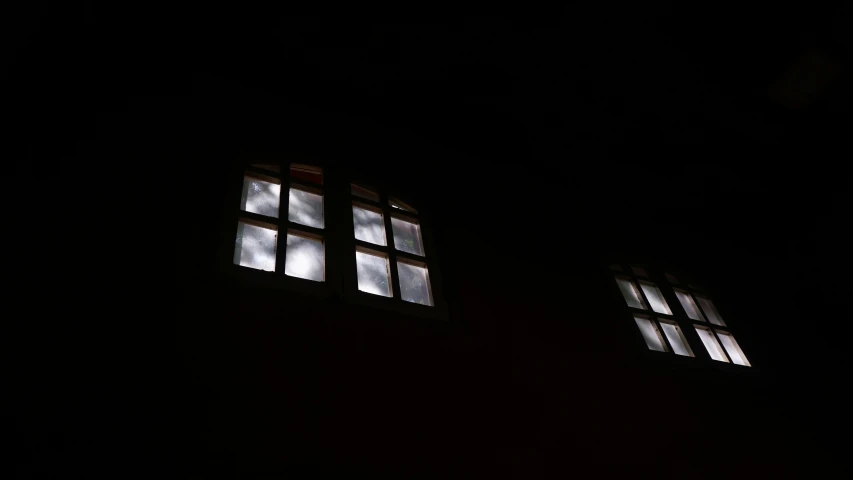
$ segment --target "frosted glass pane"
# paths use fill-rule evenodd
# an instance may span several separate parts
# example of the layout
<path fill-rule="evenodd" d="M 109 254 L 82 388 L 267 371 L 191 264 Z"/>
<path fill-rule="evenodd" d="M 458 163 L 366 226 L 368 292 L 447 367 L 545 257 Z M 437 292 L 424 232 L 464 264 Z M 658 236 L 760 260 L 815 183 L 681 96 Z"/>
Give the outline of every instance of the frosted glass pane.
<path fill-rule="evenodd" d="M 719 339 L 734 364 L 747 366 L 751 366 L 746 357 L 732 335 L 728 333 L 718 332 Z"/>
<path fill-rule="evenodd" d="M 238 222 L 238 228 L 234 258 L 234 263 L 239 265 L 262 270 L 275 271 L 276 247 L 276 243 L 277 231 L 270 229 L 248 224 L 242 222 Z"/>
<path fill-rule="evenodd" d="M 423 255 L 423 250 L 421 240 L 420 228 L 418 224 L 392 217 L 391 219 L 394 238 L 395 249 L 421 256 Z"/>
<path fill-rule="evenodd" d="M 699 304 L 710 322 L 717 325 L 722 326 L 726 326 L 716 309 L 712 302 L 708 299 L 701 296 L 696 296 Z"/>
<path fill-rule="evenodd" d="M 353 214 L 354 234 L 356 239 L 375 244 L 385 246 L 386 244 L 386 239 L 384 227 L 383 214 L 355 206 L 352 206 Z"/>
<path fill-rule="evenodd" d="M 679 301 L 690 319 L 701 321 L 705 321 L 703 316 L 692 297 L 688 292 L 680 290 L 675 290 L 675 293 Z"/>
<path fill-rule="evenodd" d="M 720 345 L 716 339 L 713 333 L 708 330 L 701 328 L 695 328 L 698 334 L 705 347 L 712 359 L 728 363 L 729 362 L 722 350 Z"/>
<path fill-rule="evenodd" d="M 286 243 L 285 274 L 290 276 L 317 281 L 324 281 L 324 269 L 325 265 L 324 250 L 324 246 L 321 240 L 317 239 L 288 234 Z"/>
<path fill-rule="evenodd" d="M 389 277 L 388 262 L 386 258 L 358 251 L 356 251 L 358 290 L 369 293 L 389 297 L 391 296 Z"/>
<path fill-rule="evenodd" d="M 628 305 L 633 308 L 646 309 L 633 282 L 629 280 L 620 278 L 616 278 L 617 283 Z"/>
<path fill-rule="evenodd" d="M 672 313 L 661 293 L 657 286 L 648 282 L 640 282 L 641 287 L 652 309 L 656 312 L 671 315 Z"/>
<path fill-rule="evenodd" d="M 679 355 L 688 356 L 693 356 L 693 353 L 681 331 L 676 325 L 664 322 L 660 322 L 661 327 L 674 352 Z"/>
<path fill-rule="evenodd" d="M 637 324 L 646 342 L 649 349 L 662 352 L 667 351 L 659 332 L 653 322 L 647 319 L 640 317 L 634 317 Z"/>
<path fill-rule="evenodd" d="M 427 270 L 424 268 L 399 262 L 397 263 L 399 282 L 400 282 L 401 298 L 405 301 L 432 306 Z"/>
<path fill-rule="evenodd" d="M 280 185 L 249 177 L 244 177 L 242 196 L 240 206 L 242 210 L 263 215 L 278 218 L 280 199 Z"/>
<path fill-rule="evenodd" d="M 297 223 L 317 228 L 324 228 L 323 200 L 323 196 L 295 188 L 290 188 L 289 197 L 288 220 Z"/>

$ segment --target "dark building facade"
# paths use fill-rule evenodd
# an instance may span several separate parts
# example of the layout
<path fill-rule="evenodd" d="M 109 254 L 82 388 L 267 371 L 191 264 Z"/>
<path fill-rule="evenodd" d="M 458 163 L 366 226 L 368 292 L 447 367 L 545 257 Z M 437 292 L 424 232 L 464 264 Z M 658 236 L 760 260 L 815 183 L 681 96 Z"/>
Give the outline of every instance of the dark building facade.
<path fill-rule="evenodd" d="M 498 16 L 402 23 L 249 14 L 202 16 L 192 34 L 172 24 L 157 45 L 170 52 L 156 69 L 95 69 L 121 78 L 84 83 L 90 101 L 59 159 L 120 156 L 123 164 L 151 166 L 167 187 L 155 187 L 162 231 L 154 235 L 161 278 L 139 290 L 146 300 L 124 304 L 127 311 L 158 304 L 152 322 L 128 321 L 73 338 L 90 353 L 70 352 L 65 366 L 35 361 L 18 378 L 28 401 L 19 414 L 18 477 L 61 472 L 201 478 L 468 478 L 634 477 L 647 478 L 834 478 L 849 474 L 843 431 L 849 430 L 849 295 L 845 287 L 849 178 L 820 160 L 843 158 L 843 80 L 849 68 L 849 44 L 827 32 L 804 47 L 780 33 L 779 50 L 750 63 L 762 45 L 744 41 L 754 24 L 732 28 L 741 56 L 721 57 L 663 10 L 633 13 L 659 26 L 649 31 L 626 19 L 584 25 L 599 12 L 566 10 L 559 18 Z M 318 283 L 234 264 L 243 174 L 257 163 L 306 164 L 323 168 L 325 279 Z M 419 210 L 432 289 L 433 306 L 409 305 L 357 291 L 350 185 L 357 180 L 389 193 Z M 659 287 L 694 356 L 650 350 L 616 282 L 634 266 Z M 689 285 L 709 295 L 751 365 L 713 361 L 674 292 Z M 817 51 L 837 67 L 812 67 L 829 79 L 791 101 L 803 111 L 764 98 L 793 98 L 785 66 Z M 76 64 L 91 66 L 117 47 L 104 46 L 93 32 L 71 44 L 95 49 Z M 95 33 L 121 36 L 122 27 L 93 8 L 86 20 Z M 22 47 L 19 66 L 46 49 L 36 38 Z M 780 77 L 771 97 L 750 97 L 756 88 L 769 88 Z M 29 153 L 50 151 L 32 135 Z M 63 91 L 56 101 L 80 106 Z M 593 35 L 608 25 L 620 35 Z"/>

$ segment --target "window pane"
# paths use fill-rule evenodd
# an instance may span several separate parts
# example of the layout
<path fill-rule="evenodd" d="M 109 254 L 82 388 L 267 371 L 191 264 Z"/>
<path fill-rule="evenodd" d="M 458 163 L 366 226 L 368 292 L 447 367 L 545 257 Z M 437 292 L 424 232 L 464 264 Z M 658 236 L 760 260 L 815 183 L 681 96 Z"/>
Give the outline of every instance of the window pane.
<path fill-rule="evenodd" d="M 633 308 L 645 309 L 646 308 L 633 282 L 629 280 L 616 277 L 616 280 L 620 290 L 622 293 L 628 305 Z"/>
<path fill-rule="evenodd" d="M 295 188 L 290 188 L 289 198 L 288 219 L 289 221 L 317 228 L 324 228 L 323 201 L 323 196 Z"/>
<path fill-rule="evenodd" d="M 653 283 L 640 281 L 640 284 L 643 291 L 652 308 L 656 312 L 671 315 L 672 313 L 661 293 L 657 286 Z"/>
<path fill-rule="evenodd" d="M 374 244 L 386 246 L 386 239 L 384 227 L 383 214 L 353 205 L 353 214 L 354 234 L 356 239 Z"/>
<path fill-rule="evenodd" d="M 705 320 L 702 314 L 691 295 L 686 291 L 676 289 L 675 293 L 678 299 L 685 311 L 688 317 L 693 320 L 703 321 L 704 323 Z"/>
<path fill-rule="evenodd" d="M 379 202 L 379 195 L 373 191 L 361 186 L 355 184 L 351 184 L 351 194 L 360 197 L 377 202 Z"/>
<path fill-rule="evenodd" d="M 697 299 L 702 309 L 710 322 L 717 325 L 722 326 L 726 326 L 716 309 L 712 302 L 707 298 L 697 295 Z"/>
<path fill-rule="evenodd" d="M 664 322 L 660 322 L 661 327 L 674 352 L 679 355 L 688 356 L 692 357 L 694 355 L 680 329 L 677 325 Z"/>
<path fill-rule="evenodd" d="M 323 242 L 318 239 L 310 238 L 296 235 L 288 234 L 286 243 L 285 274 L 290 276 L 317 281 L 324 281 L 324 269 L 325 263 Z"/>
<path fill-rule="evenodd" d="M 323 177 L 320 169 L 307 166 L 301 166 L 293 165 L 290 169 L 290 176 L 295 179 L 319 185 L 323 185 Z"/>
<path fill-rule="evenodd" d="M 275 271 L 276 245 L 277 230 L 275 230 L 248 224 L 242 222 L 238 222 L 238 227 L 234 259 L 234 263 L 239 265 L 262 270 Z"/>
<path fill-rule="evenodd" d="M 402 300 L 406 301 L 431 306 L 432 304 L 427 269 L 409 264 L 398 262 L 397 266 Z"/>
<path fill-rule="evenodd" d="M 281 185 L 246 176 L 244 179 L 241 203 L 241 209 L 245 211 L 278 218 Z"/>
<path fill-rule="evenodd" d="M 389 297 L 391 296 L 389 277 L 388 263 L 387 258 L 374 255 L 358 251 L 356 251 L 358 290 L 369 293 Z"/>
<path fill-rule="evenodd" d="M 707 329 L 696 327 L 696 330 L 705 347 L 712 359 L 724 362 L 729 363 L 728 359 L 727 359 L 713 333 Z"/>
<path fill-rule="evenodd" d="M 640 317 L 634 317 L 635 320 L 646 342 L 649 349 L 662 352 L 666 352 L 666 348 L 658 330 L 655 324 L 650 320 Z"/>
<path fill-rule="evenodd" d="M 394 238 L 395 249 L 421 256 L 423 256 L 423 250 L 421 240 L 420 228 L 418 224 L 392 217 L 391 219 Z"/>
<path fill-rule="evenodd" d="M 747 359 L 734 338 L 730 333 L 724 332 L 717 332 L 720 341 L 734 364 L 747 366 L 751 366 Z"/>

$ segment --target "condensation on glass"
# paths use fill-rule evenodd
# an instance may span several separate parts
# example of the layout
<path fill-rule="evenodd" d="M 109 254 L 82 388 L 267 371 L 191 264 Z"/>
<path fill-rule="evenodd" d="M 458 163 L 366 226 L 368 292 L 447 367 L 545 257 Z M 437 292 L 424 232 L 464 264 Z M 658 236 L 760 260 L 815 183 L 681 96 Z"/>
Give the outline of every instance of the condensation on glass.
<path fill-rule="evenodd" d="M 322 169 L 307 165 L 295 164 L 291 164 L 290 171 L 290 177 L 299 181 L 311 183 L 318 185 L 322 185 L 323 183 Z"/>
<path fill-rule="evenodd" d="M 421 256 L 424 255 L 421 238 L 420 226 L 416 223 L 393 217 L 392 216 L 391 220 L 394 238 L 394 243 L 397 250 Z"/>
<path fill-rule="evenodd" d="M 352 208 L 353 215 L 354 235 L 356 239 L 377 245 L 386 246 L 386 239 L 384 221 L 382 213 L 355 205 Z"/>
<path fill-rule="evenodd" d="M 292 222 L 321 229 L 324 228 L 323 195 L 292 187 L 291 187 L 289 193 L 288 220 Z"/>
<path fill-rule="evenodd" d="M 397 266 L 398 276 L 400 284 L 401 298 L 405 301 L 430 306 L 432 305 L 431 293 L 428 273 L 426 268 L 397 261 Z"/>
<path fill-rule="evenodd" d="M 706 297 L 697 294 L 697 300 L 701 308 L 704 312 L 710 322 L 716 325 L 725 326 L 725 324 L 715 307 L 711 300 Z"/>
<path fill-rule="evenodd" d="M 379 195 L 374 191 L 358 184 L 352 182 L 351 187 L 351 191 L 352 195 L 367 199 L 375 202 L 379 202 Z"/>
<path fill-rule="evenodd" d="M 674 352 L 679 355 L 693 357 L 694 355 L 689 345 L 680 328 L 675 324 L 663 321 L 661 321 L 660 324 L 662 329 Z"/>
<path fill-rule="evenodd" d="M 261 270 L 271 271 L 275 271 L 276 255 L 276 245 L 277 231 L 271 228 L 267 228 L 239 221 L 238 225 L 234 258 L 234 263 L 238 265 Z"/>
<path fill-rule="evenodd" d="M 704 322 L 705 320 L 700 309 L 697 306 L 691 294 L 686 291 L 678 289 L 674 289 L 676 296 L 690 319 Z"/>
<path fill-rule="evenodd" d="M 712 359 L 723 362 L 729 363 L 729 362 L 722 350 L 722 349 L 713 332 L 706 328 L 695 326 L 696 331 L 705 347 Z"/>
<path fill-rule="evenodd" d="M 641 287 L 651 307 L 656 312 L 671 315 L 672 313 L 658 287 L 654 283 L 643 281 L 639 281 Z"/>
<path fill-rule="evenodd" d="M 616 281 L 629 307 L 641 309 L 646 309 L 645 305 L 634 282 L 630 280 L 618 277 L 616 277 Z"/>
<path fill-rule="evenodd" d="M 325 264 L 324 245 L 321 239 L 288 233 L 286 243 L 285 274 L 294 277 L 321 282 L 325 280 Z"/>
<path fill-rule="evenodd" d="M 241 202 L 240 208 L 244 211 L 277 218 L 279 213 L 280 195 L 281 185 L 246 175 L 244 177 Z"/>
<path fill-rule="evenodd" d="M 718 336 L 720 341 L 731 359 L 732 362 L 739 365 L 747 366 L 751 366 L 745 355 L 734 338 L 730 333 L 726 332 L 717 331 Z"/>
<path fill-rule="evenodd" d="M 657 328 L 654 322 L 646 318 L 638 316 L 633 316 L 649 349 L 652 350 L 662 352 L 666 352 L 667 350 L 660 333 Z"/>
<path fill-rule="evenodd" d="M 387 297 L 392 297 L 389 278 L 388 260 L 387 257 L 361 251 L 356 251 L 356 258 L 358 289 L 364 292 Z"/>

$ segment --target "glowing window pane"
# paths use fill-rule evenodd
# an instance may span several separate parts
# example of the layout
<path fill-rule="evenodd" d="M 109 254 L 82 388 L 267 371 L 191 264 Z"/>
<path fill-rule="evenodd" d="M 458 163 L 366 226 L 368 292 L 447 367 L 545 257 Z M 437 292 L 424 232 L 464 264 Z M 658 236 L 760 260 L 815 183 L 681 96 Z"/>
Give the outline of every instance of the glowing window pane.
<path fill-rule="evenodd" d="M 708 298 L 701 296 L 697 296 L 697 300 L 702 309 L 710 322 L 717 325 L 722 326 L 726 326 L 722 319 L 712 302 Z"/>
<path fill-rule="evenodd" d="M 289 221 L 317 228 L 324 228 L 323 197 L 324 196 L 295 188 L 290 188 L 289 195 L 288 220 Z"/>
<path fill-rule="evenodd" d="M 383 215 L 377 212 L 353 205 L 352 209 L 353 213 L 354 235 L 356 239 L 375 244 L 385 246 L 386 244 Z"/>
<path fill-rule="evenodd" d="M 625 279 L 619 278 L 617 276 L 616 281 L 628 305 L 633 308 L 644 309 L 646 308 L 633 281 Z"/>
<path fill-rule="evenodd" d="M 689 292 L 675 289 L 676 296 L 690 319 L 700 321 L 706 321 Z"/>
<path fill-rule="evenodd" d="M 277 231 L 272 229 L 256 226 L 239 221 L 238 226 L 234 259 L 234 263 L 239 265 L 262 270 L 271 271 L 275 271 L 276 249 L 276 243 Z"/>
<path fill-rule="evenodd" d="M 404 301 L 431 306 L 432 304 L 427 269 L 409 264 L 398 262 L 397 265 L 401 293 L 401 297 Z"/>
<path fill-rule="evenodd" d="M 672 313 L 661 293 L 657 286 L 653 283 L 641 281 L 640 284 L 642 289 L 652 308 L 656 312 L 671 315 Z"/>
<path fill-rule="evenodd" d="M 373 294 L 388 297 L 392 295 L 389 278 L 388 262 L 387 258 L 359 251 L 356 251 L 358 290 Z"/>
<path fill-rule="evenodd" d="M 280 199 L 280 193 L 281 185 L 246 176 L 244 178 L 241 202 L 240 208 L 245 211 L 278 218 Z"/>
<path fill-rule="evenodd" d="M 295 235 L 288 234 L 286 243 L 285 274 L 291 276 L 316 281 L 324 281 L 324 269 L 325 265 L 324 246 L 322 240 Z"/>
<path fill-rule="evenodd" d="M 692 351 L 689 346 L 679 327 L 676 325 L 661 321 L 660 324 L 666 337 L 676 354 L 684 356 L 694 356 Z"/>
<path fill-rule="evenodd" d="M 743 352 L 732 335 L 726 332 L 717 332 L 720 341 L 734 364 L 747 366 L 751 366 Z"/>
<path fill-rule="evenodd" d="M 394 238 L 395 249 L 420 256 L 424 255 L 422 246 L 420 228 L 418 224 L 392 217 L 391 221 Z"/>
<path fill-rule="evenodd" d="M 649 349 L 662 352 L 667 351 L 659 331 L 654 323 L 648 319 L 640 317 L 634 317 L 635 321 L 637 324 Z"/>
<path fill-rule="evenodd" d="M 729 363 L 729 362 L 722 350 L 721 346 L 712 332 L 704 328 L 696 327 L 696 330 L 705 347 L 712 359 L 723 362 Z"/>

